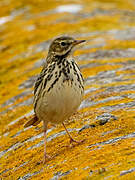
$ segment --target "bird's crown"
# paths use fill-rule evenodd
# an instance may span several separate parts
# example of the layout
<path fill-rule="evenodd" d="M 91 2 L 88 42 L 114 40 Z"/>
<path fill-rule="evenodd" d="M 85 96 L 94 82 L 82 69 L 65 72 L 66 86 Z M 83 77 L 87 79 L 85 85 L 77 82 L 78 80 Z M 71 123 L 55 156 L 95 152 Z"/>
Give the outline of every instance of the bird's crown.
<path fill-rule="evenodd" d="M 49 53 L 53 53 L 53 54 L 58 56 L 62 56 L 66 54 L 69 54 L 74 46 L 83 42 L 85 42 L 85 40 L 75 40 L 74 38 L 67 36 L 62 36 L 60 37 L 59 37 L 52 41 L 52 42 L 49 48 Z"/>

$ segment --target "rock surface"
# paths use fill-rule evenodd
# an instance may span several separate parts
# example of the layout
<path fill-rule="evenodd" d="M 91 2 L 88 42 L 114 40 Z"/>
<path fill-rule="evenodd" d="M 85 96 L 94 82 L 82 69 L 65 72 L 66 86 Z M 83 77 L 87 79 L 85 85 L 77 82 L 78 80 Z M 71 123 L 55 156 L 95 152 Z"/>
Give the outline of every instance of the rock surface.
<path fill-rule="evenodd" d="M 42 0 L 25 1 L 21 0 L 1 0 L 0 3 L 0 101 L 0 179 L 16 179 L 20 180 L 33 179 L 44 179 L 48 180 L 63 179 L 90 179 L 94 180 L 107 179 L 121 179 L 130 180 L 135 179 L 135 4 L 134 0 L 114 0 L 110 1 L 94 0 L 84 0 L 60 1 L 52 0 L 48 1 Z M 69 142 L 66 133 L 61 125 L 55 127 L 49 124 L 47 138 L 47 152 L 53 158 L 45 164 L 42 163 L 43 155 L 43 142 L 42 123 L 35 127 L 23 128 L 23 124 L 30 118 L 33 113 L 33 85 L 47 54 L 48 46 L 51 40 L 55 37 L 64 34 L 68 34 L 79 39 L 85 39 L 88 41 L 74 53 L 85 79 L 85 92 L 84 99 L 77 113 L 66 124 L 70 132 L 77 140 L 82 139 L 86 139 L 81 145 L 69 146 Z"/>

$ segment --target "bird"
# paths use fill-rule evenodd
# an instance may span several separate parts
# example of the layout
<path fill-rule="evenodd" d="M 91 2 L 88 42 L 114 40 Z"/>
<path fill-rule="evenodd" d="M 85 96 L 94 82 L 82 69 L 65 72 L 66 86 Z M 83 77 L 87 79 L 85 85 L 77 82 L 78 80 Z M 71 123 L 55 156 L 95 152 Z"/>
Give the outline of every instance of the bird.
<path fill-rule="evenodd" d="M 73 56 L 73 50 L 75 46 L 86 41 L 84 40 L 77 40 L 72 37 L 68 36 L 60 36 L 53 40 L 49 48 L 46 60 L 40 73 L 35 83 L 34 88 L 34 114 L 32 118 L 24 125 L 25 128 L 31 126 L 31 125 L 35 126 L 43 120 L 44 143 L 44 163 L 50 158 L 46 151 L 47 138 L 46 137 L 47 127 L 48 123 L 57 124 L 61 123 L 64 127 L 67 134 L 70 139 L 70 143 L 74 142 L 79 143 L 83 141 L 77 141 L 73 139 L 69 132 L 64 123 L 65 120 L 69 119 L 70 116 L 73 115 L 81 103 L 83 98 L 84 90 L 84 80 L 81 72 L 79 67 L 76 62 L 75 58 Z"/>

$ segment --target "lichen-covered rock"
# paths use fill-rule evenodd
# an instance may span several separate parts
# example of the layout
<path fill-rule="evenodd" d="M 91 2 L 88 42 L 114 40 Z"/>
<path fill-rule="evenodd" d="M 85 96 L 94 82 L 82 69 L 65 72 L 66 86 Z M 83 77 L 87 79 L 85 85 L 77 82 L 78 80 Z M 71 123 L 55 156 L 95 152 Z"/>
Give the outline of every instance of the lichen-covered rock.
<path fill-rule="evenodd" d="M 0 3 L 0 99 L 0 179 L 16 179 L 20 180 L 25 179 L 93 179 L 123 179 L 130 180 L 135 179 L 135 4 L 134 0 L 118 0 L 106 1 L 98 0 L 60 1 L 52 0 L 48 1 L 42 0 L 30 0 L 26 1 L 20 0 L 1 0 Z M 43 141 L 42 122 L 36 127 L 23 128 L 23 124 L 33 115 L 33 84 L 45 60 L 44 58 L 47 54 L 47 49 L 51 39 L 62 34 L 68 34 L 74 37 L 79 38 L 86 39 L 87 43 L 75 52 L 77 59 L 85 80 L 85 92 L 84 99 L 78 111 L 67 123 L 67 127 L 70 132 L 77 140 L 82 139 L 86 139 L 81 145 L 69 146 L 69 142 L 65 131 L 61 125 L 55 126 L 49 125 L 47 135 L 47 152 L 53 158 L 45 164 L 42 163 L 43 155 Z"/>

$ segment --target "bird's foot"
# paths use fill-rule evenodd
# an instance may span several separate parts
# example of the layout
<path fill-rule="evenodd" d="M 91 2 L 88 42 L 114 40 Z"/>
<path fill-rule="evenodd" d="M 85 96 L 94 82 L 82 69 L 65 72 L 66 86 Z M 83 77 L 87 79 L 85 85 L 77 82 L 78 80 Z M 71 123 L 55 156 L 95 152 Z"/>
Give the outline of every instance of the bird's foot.
<path fill-rule="evenodd" d="M 84 139 L 79 141 L 74 140 L 73 138 L 70 138 L 70 144 L 74 143 L 74 142 L 78 144 L 82 144 L 80 143 L 84 142 Z"/>
<path fill-rule="evenodd" d="M 48 160 L 52 159 L 50 158 L 52 157 L 47 154 L 44 155 L 43 164 L 45 164 Z"/>

